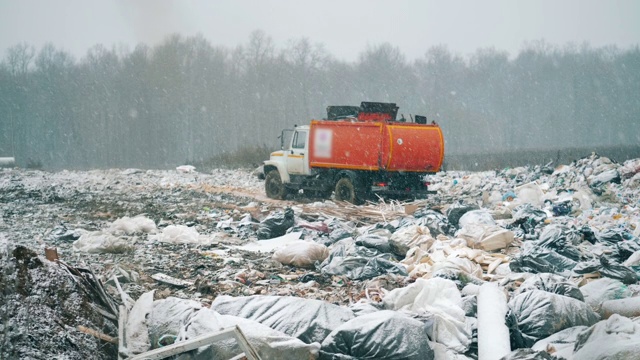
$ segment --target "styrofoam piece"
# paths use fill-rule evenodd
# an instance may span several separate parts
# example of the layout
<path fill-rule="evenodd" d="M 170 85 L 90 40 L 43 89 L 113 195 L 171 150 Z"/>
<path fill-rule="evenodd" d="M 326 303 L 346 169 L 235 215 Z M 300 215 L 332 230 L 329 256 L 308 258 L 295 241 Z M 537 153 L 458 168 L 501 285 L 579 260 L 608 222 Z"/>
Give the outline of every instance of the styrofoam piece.
<path fill-rule="evenodd" d="M 486 283 L 480 286 L 477 299 L 478 319 L 478 355 L 479 360 L 498 360 L 505 356 L 511 352 L 509 330 L 505 322 L 505 317 L 508 310 L 506 295 L 502 289 L 500 289 L 496 283 Z"/>

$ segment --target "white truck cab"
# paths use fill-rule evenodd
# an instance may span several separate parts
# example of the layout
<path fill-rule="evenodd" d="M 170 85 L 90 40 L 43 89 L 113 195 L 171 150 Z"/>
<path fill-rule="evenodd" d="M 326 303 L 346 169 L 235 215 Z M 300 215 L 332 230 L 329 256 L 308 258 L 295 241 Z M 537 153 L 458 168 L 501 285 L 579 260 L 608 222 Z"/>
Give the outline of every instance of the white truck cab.
<path fill-rule="evenodd" d="M 265 172 L 266 192 L 269 197 L 278 198 L 284 198 L 290 191 L 285 184 L 291 183 L 292 176 L 301 175 L 305 176 L 311 173 L 309 165 L 308 151 L 309 143 L 309 134 L 310 130 L 309 126 L 300 126 L 293 129 L 283 130 L 281 138 L 281 150 L 272 152 L 269 160 L 264 162 Z M 291 134 L 287 142 L 284 135 Z"/>

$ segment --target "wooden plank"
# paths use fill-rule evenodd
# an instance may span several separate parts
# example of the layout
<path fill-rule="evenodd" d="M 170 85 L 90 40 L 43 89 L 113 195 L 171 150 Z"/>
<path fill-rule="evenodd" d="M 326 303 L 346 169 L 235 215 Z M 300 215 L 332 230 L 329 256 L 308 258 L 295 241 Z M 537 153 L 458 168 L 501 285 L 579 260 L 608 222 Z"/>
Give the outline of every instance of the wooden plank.
<path fill-rule="evenodd" d="M 76 328 L 80 331 L 84 333 L 95 337 L 99 339 L 110 343 L 117 344 L 118 344 L 118 339 L 112 337 L 96 330 L 80 325 Z"/>

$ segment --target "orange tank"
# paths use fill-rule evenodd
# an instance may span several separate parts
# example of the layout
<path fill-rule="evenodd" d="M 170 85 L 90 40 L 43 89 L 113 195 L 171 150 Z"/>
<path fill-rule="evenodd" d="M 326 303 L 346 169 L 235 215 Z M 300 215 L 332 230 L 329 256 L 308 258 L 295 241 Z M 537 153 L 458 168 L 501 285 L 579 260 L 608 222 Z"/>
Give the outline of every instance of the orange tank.
<path fill-rule="evenodd" d="M 309 167 L 314 168 L 322 168 L 398 172 L 435 173 L 440 170 L 444 156 L 444 141 L 441 129 L 437 124 L 423 124 L 393 121 L 373 121 L 346 120 L 339 121 L 313 120 L 310 125 L 309 150 Z"/>

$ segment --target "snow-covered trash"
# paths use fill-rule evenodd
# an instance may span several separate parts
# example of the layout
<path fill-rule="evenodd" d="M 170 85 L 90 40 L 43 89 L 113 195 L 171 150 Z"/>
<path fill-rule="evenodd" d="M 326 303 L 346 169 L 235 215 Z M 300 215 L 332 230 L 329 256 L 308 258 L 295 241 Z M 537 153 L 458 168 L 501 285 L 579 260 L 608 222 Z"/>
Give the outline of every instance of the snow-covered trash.
<path fill-rule="evenodd" d="M 120 237 L 104 231 L 95 231 L 91 232 L 86 232 L 81 235 L 79 239 L 73 242 L 73 249 L 77 251 L 89 253 L 120 253 L 132 251 L 134 249 L 133 238 Z"/>
<path fill-rule="evenodd" d="M 180 173 L 194 173 L 196 168 L 194 167 L 196 166 L 188 165 L 182 165 L 177 167 L 176 166 L 176 171 Z"/>
<path fill-rule="evenodd" d="M 148 218 L 143 215 L 139 215 L 132 218 L 126 216 L 118 219 L 114 221 L 108 229 L 109 232 L 116 233 L 123 233 L 129 235 L 137 233 L 145 233 L 152 234 L 156 232 L 157 228 L 155 222 L 151 219 Z"/>
<path fill-rule="evenodd" d="M 170 225 L 164 228 L 160 234 L 153 236 L 149 236 L 149 239 L 153 239 L 163 243 L 182 244 L 198 244 L 205 243 L 207 240 L 205 236 L 203 239 L 195 228 L 182 225 Z"/>

